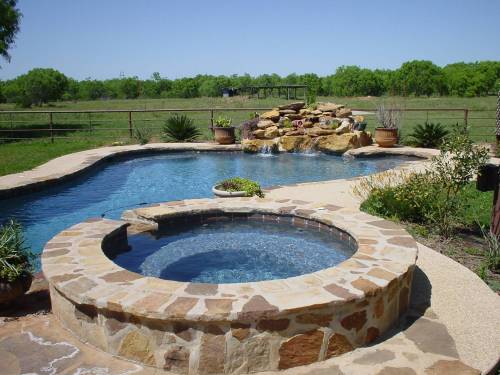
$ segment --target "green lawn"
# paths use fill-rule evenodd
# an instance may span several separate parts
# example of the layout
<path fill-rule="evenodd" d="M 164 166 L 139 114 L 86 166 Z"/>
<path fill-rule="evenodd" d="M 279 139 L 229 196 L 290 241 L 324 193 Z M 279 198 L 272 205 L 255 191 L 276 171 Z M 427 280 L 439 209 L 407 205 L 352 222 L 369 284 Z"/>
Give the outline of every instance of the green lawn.
<path fill-rule="evenodd" d="M 68 153 L 109 144 L 116 141 L 127 142 L 135 142 L 129 138 L 129 124 L 128 113 L 85 113 L 53 114 L 55 143 L 50 145 L 47 139 L 49 118 L 47 114 L 5 114 L 2 110 L 20 110 L 11 104 L 0 104 L 0 137 L 32 137 L 41 138 L 34 141 L 22 141 L 6 144 L 0 144 L 0 175 L 12 173 L 28 169 L 41 164 L 52 158 Z M 283 98 L 250 99 L 237 97 L 232 98 L 155 99 L 115 100 L 106 100 L 52 103 L 41 108 L 32 108 L 31 111 L 42 110 L 62 111 L 67 110 L 156 109 L 218 108 L 214 115 L 224 114 L 231 117 L 236 125 L 247 119 L 252 110 L 228 111 L 223 108 L 269 108 L 287 102 Z M 383 97 L 340 98 L 330 97 L 320 97 L 317 101 L 331 101 L 344 104 L 351 108 L 371 110 L 376 108 L 379 103 L 397 103 L 404 108 L 427 108 L 431 109 L 456 108 L 470 108 L 469 121 L 474 139 L 481 141 L 494 141 L 496 97 L 468 98 L 442 97 L 419 98 Z M 403 120 L 402 133 L 409 134 L 414 125 L 428 120 L 450 125 L 463 122 L 463 111 L 430 112 L 406 112 Z M 161 128 L 165 119 L 173 113 L 132 113 L 133 126 L 141 128 L 147 127 L 152 129 L 156 139 L 160 138 Z M 211 139 L 211 133 L 208 128 L 210 121 L 210 113 L 205 111 L 187 113 L 202 131 L 204 139 Z M 369 130 L 373 130 L 377 125 L 374 114 L 366 115 Z"/>
<path fill-rule="evenodd" d="M 57 140 L 52 144 L 46 140 L 40 139 L 38 140 L 18 142 L 0 145 L 0 175 L 5 175 L 31 169 L 52 159 L 63 155 L 75 152 L 98 147 L 103 146 L 106 142 L 93 140 L 73 140 L 69 142 L 62 140 Z"/>

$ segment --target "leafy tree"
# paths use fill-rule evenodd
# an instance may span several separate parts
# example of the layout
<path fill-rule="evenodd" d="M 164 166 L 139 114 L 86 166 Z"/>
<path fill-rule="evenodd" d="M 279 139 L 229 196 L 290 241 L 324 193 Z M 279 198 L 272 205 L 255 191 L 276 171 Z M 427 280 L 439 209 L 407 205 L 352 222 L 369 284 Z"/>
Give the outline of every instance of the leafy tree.
<path fill-rule="evenodd" d="M 321 80 L 316 74 L 312 73 L 305 73 L 307 74 L 299 75 L 298 78 L 299 84 L 303 84 L 308 86 L 308 93 L 311 95 L 315 96 L 320 93 L 321 84 Z"/>
<path fill-rule="evenodd" d="M 197 80 L 194 78 L 181 78 L 173 81 L 171 89 L 167 93 L 168 97 L 187 98 L 193 98 L 199 96 L 199 89 Z"/>
<path fill-rule="evenodd" d="M 243 76 L 233 75 L 231 78 L 232 86 L 239 88 L 245 87 L 249 86 L 253 84 L 253 78 L 247 73 L 246 72 Z"/>
<path fill-rule="evenodd" d="M 79 82 L 78 85 L 78 97 L 83 100 L 95 100 L 104 97 L 106 94 L 106 90 L 105 85 L 102 81 L 92 80 L 88 77 L 87 79 Z"/>
<path fill-rule="evenodd" d="M 14 43 L 15 36 L 19 30 L 19 25 L 20 19 L 22 15 L 16 7 L 17 3 L 17 0 L 0 0 L 0 55 L 9 62 L 10 60 L 10 56 L 8 51 Z"/>
<path fill-rule="evenodd" d="M 136 77 L 110 79 L 101 81 L 88 79 L 81 81 L 69 80 L 63 96 L 33 94 L 33 88 L 27 89 L 27 74 L 0 84 L 0 101 L 15 102 L 25 106 L 42 103 L 48 100 L 74 100 L 78 99 L 93 100 L 100 98 L 124 98 L 131 99 L 139 97 L 154 98 L 164 97 L 181 98 L 191 98 L 203 96 L 212 97 L 221 96 L 223 88 L 228 87 L 240 88 L 254 85 L 265 86 L 273 86 L 283 84 L 303 84 L 308 86 L 310 95 L 309 101 L 319 95 L 335 96 L 426 95 L 479 96 L 496 94 L 500 87 L 500 61 L 484 61 L 472 63 L 454 63 L 441 68 L 428 61 L 415 60 L 403 64 L 399 69 L 393 70 L 368 69 L 355 66 L 340 66 L 333 75 L 321 77 L 313 73 L 301 74 L 292 73 L 285 77 L 274 74 L 263 74 L 254 78 L 248 74 L 227 76 L 199 75 L 195 77 L 170 80 L 161 77 L 156 71 L 149 80 L 140 80 Z"/>
<path fill-rule="evenodd" d="M 63 74 L 53 69 L 36 68 L 23 75 L 16 78 L 9 88 L 8 93 L 13 98 L 15 102 L 24 107 L 28 107 L 32 105 L 41 105 L 50 101 L 55 101 L 61 99 L 68 86 L 68 78 Z"/>
<path fill-rule="evenodd" d="M 396 73 L 395 79 L 396 78 L 400 95 L 407 96 L 412 94 L 416 96 L 426 95 L 429 96 L 438 93 L 444 93 L 443 87 L 444 89 L 443 74 L 441 69 L 430 61 L 422 60 L 415 60 L 404 63 Z"/>
<path fill-rule="evenodd" d="M 70 78 L 69 77 L 67 88 L 65 92 L 62 97 L 63 100 L 69 100 L 76 101 L 79 97 L 79 84 L 77 80 Z"/>
<path fill-rule="evenodd" d="M 469 97 L 478 96 L 482 96 L 495 93 L 495 85 L 497 80 L 500 76 L 499 62 L 483 61 L 485 62 L 467 63 L 462 62 L 447 65 L 443 69 L 444 76 L 448 94 L 455 96 L 465 96 Z"/>
<path fill-rule="evenodd" d="M 224 88 L 233 86 L 230 78 L 223 76 L 197 76 L 196 79 L 200 81 L 199 90 L 199 96 L 214 97 L 221 96 Z"/>
<path fill-rule="evenodd" d="M 120 97 L 127 99 L 134 99 L 140 96 L 141 92 L 141 81 L 136 77 L 131 77 L 127 78 L 120 79 L 119 89 L 119 93 Z"/>
<path fill-rule="evenodd" d="M 381 95 L 384 91 L 384 84 L 380 75 L 368 69 L 362 69 L 357 66 L 342 66 L 337 69 L 335 74 L 331 79 L 331 88 L 334 95 L 341 96 L 355 96 L 372 95 L 376 96 Z"/>
<path fill-rule="evenodd" d="M 161 77 L 159 72 L 155 72 L 149 80 L 142 81 L 141 97 L 142 96 L 149 98 L 157 98 L 161 97 L 162 93 L 168 91 L 171 86 L 171 82 L 167 79 Z"/>

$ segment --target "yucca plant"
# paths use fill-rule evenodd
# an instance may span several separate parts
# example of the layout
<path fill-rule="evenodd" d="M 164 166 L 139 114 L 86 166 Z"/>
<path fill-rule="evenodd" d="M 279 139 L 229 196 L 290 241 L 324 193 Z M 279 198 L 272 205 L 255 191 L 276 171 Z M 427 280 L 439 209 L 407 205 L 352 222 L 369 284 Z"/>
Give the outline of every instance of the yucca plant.
<path fill-rule="evenodd" d="M 201 134 L 200 130 L 195 126 L 193 120 L 185 115 L 181 115 L 175 114 L 166 120 L 166 122 L 163 128 L 163 137 L 165 141 L 172 142 L 178 141 L 185 142 L 191 142 L 197 139 Z"/>
<path fill-rule="evenodd" d="M 23 230 L 20 224 L 14 220 L 10 220 L 0 227 L 0 280 L 5 280 L 9 282 L 15 281 L 21 277 L 32 273 L 33 271 L 32 263 L 33 259 L 33 255 L 25 245 Z"/>
<path fill-rule="evenodd" d="M 418 147 L 429 148 L 436 148 L 440 146 L 446 138 L 448 136 L 449 132 L 444 126 L 439 123 L 426 122 L 423 125 L 419 124 L 416 125 L 412 133 L 408 135 L 410 143 Z"/>

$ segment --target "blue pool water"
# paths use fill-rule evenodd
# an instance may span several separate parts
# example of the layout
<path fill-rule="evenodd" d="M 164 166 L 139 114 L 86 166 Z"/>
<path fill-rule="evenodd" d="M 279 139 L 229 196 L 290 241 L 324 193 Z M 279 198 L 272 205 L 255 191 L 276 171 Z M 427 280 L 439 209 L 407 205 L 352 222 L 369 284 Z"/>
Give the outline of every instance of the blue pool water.
<path fill-rule="evenodd" d="M 144 275 L 179 281 L 211 283 L 236 283 L 286 278 L 313 272 L 336 265 L 351 256 L 352 252 L 346 243 L 336 240 L 330 232 L 322 232 L 298 228 L 288 224 L 248 221 L 233 221 L 231 222 L 218 222 L 191 227 L 176 228 L 169 234 L 157 237 L 151 234 L 139 234 L 128 237 L 131 250 L 120 254 L 112 260 L 124 268 Z"/>
<path fill-rule="evenodd" d="M 223 152 L 217 153 L 180 152 L 168 154 L 136 157 L 107 163 L 84 175 L 62 184 L 45 189 L 40 192 L 0 201 L 0 222 L 13 216 L 25 226 L 27 243 L 36 254 L 40 253 L 45 243 L 56 234 L 66 228 L 91 217 L 104 215 L 109 218 L 119 218 L 123 210 L 132 208 L 139 204 L 193 198 L 212 197 L 211 188 L 218 180 L 235 176 L 249 177 L 260 182 L 263 187 L 267 186 L 345 178 L 369 174 L 392 168 L 409 159 L 391 156 L 366 159 L 345 160 L 339 156 L 320 154 L 281 154 L 265 157 L 240 153 Z"/>

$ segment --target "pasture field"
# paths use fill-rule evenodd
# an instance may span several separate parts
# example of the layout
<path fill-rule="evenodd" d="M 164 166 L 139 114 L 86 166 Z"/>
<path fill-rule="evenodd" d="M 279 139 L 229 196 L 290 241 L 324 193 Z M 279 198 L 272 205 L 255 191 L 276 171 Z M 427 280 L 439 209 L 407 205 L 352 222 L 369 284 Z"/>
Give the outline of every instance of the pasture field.
<path fill-rule="evenodd" d="M 144 110 L 167 109 L 200 109 L 198 112 L 187 112 L 202 132 L 202 140 L 212 140 L 212 135 L 209 129 L 211 111 L 201 110 L 214 108 L 214 118 L 221 114 L 231 117 L 235 125 L 245 121 L 254 111 L 250 108 L 260 108 L 265 109 L 288 102 L 282 98 L 251 99 L 244 97 L 233 98 L 149 99 L 81 101 L 77 102 L 56 102 L 40 107 L 34 107 L 22 113 L 9 114 L 3 111 L 22 110 L 11 104 L 0 104 L 0 137 L 12 138 L 8 142 L 0 143 L 0 176 L 32 168 L 60 155 L 116 142 L 135 143 L 134 139 L 130 138 L 129 119 L 129 112 L 99 113 L 54 113 L 52 117 L 54 142 L 50 143 L 49 115 L 29 112 L 46 111 Z M 494 141 L 494 135 L 497 97 L 492 96 L 475 98 L 441 97 L 419 98 L 387 97 L 318 97 L 317 101 L 332 101 L 356 109 L 372 111 L 382 102 L 389 108 L 394 103 L 404 109 L 428 109 L 424 111 L 410 111 L 404 113 L 401 129 L 403 135 L 408 135 L 415 124 L 422 123 L 426 121 L 439 122 L 447 126 L 464 123 L 464 109 L 469 109 L 468 120 L 473 138 L 478 141 Z M 161 140 L 161 129 L 165 120 L 175 112 L 132 112 L 132 126 L 140 129 L 149 128 L 153 135 L 153 140 Z M 373 131 L 377 124 L 374 113 L 366 115 L 369 130 Z M 457 109 L 453 111 L 435 111 L 436 109 Z M 240 111 L 231 111 L 226 108 L 243 109 Z"/>

